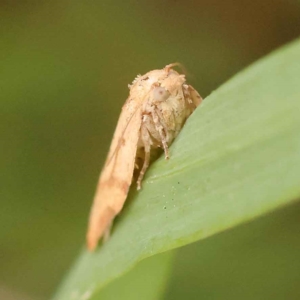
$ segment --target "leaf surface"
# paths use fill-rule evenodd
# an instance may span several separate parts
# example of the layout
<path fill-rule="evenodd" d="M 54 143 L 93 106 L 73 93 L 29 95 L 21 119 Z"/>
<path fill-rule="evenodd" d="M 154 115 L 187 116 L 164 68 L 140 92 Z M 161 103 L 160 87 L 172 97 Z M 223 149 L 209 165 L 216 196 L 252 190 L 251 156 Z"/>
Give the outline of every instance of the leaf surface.
<path fill-rule="evenodd" d="M 116 278 L 129 270 L 143 259 L 165 251 L 185 245 L 233 227 L 284 206 L 298 198 L 300 193 L 300 42 L 297 41 L 264 58 L 237 75 L 211 94 L 189 119 L 171 148 L 169 162 L 160 157 L 148 170 L 141 192 L 131 191 L 128 202 L 114 226 L 111 238 L 105 245 L 99 246 L 96 252 L 91 254 L 84 250 L 61 286 L 54 299 L 81 299 L 90 290 L 89 297 L 97 294 L 100 289 Z"/>

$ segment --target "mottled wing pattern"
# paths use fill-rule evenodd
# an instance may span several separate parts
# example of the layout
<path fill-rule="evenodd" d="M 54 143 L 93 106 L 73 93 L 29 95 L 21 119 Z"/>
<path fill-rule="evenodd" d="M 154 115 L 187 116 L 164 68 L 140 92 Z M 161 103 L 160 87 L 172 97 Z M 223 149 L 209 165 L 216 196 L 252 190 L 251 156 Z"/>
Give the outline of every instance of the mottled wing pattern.
<path fill-rule="evenodd" d="M 94 250 L 98 241 L 109 228 L 111 223 L 115 216 L 119 213 L 123 206 L 127 196 L 129 188 L 131 184 L 134 171 L 135 161 L 140 128 L 141 127 L 142 99 L 128 99 L 124 105 L 115 131 L 113 139 L 105 165 L 99 179 L 98 185 L 90 215 L 87 237 L 87 245 L 90 250 Z"/>
<path fill-rule="evenodd" d="M 190 85 L 188 85 L 188 87 L 191 97 L 191 101 L 192 99 L 194 106 L 195 104 L 195 107 L 199 106 L 203 100 L 202 98 L 196 90 Z"/>

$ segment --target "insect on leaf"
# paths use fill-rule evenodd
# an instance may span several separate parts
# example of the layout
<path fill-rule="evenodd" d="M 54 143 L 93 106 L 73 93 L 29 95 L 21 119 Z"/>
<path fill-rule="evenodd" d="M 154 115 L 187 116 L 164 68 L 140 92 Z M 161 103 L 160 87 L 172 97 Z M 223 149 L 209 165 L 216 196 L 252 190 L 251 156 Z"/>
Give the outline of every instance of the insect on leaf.
<path fill-rule="evenodd" d="M 137 189 L 141 188 L 142 179 L 150 163 L 150 151 L 161 147 L 165 154 L 165 159 L 169 158 L 168 148 L 180 131 L 186 120 L 203 99 L 192 86 L 186 84 L 185 76 L 178 73 L 172 67 L 179 64 L 173 63 L 160 70 L 153 70 L 142 76 L 137 76 L 129 87 L 130 93 L 128 98 L 123 107 L 112 142 L 106 162 L 101 174 L 90 215 L 89 225 L 87 235 L 87 248 L 92 251 L 96 248 L 99 238 L 107 239 L 113 219 L 121 210 L 125 202 L 132 181 L 135 168 L 140 172 L 137 181 Z"/>

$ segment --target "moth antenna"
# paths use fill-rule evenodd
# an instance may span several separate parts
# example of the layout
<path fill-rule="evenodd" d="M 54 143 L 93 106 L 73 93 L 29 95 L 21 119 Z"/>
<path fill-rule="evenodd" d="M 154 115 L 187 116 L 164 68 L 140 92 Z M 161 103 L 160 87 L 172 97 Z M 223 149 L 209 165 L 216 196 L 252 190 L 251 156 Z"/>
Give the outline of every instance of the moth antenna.
<path fill-rule="evenodd" d="M 169 70 L 171 68 L 177 66 L 182 67 L 182 64 L 178 62 L 174 62 L 174 63 L 169 64 L 165 66 L 165 69 Z"/>
<path fill-rule="evenodd" d="M 173 67 L 174 67 L 178 66 L 185 75 L 189 74 L 188 73 L 187 70 L 183 64 L 178 62 L 174 62 L 176 63 L 173 63 L 166 65 L 164 69 L 168 72 L 169 72 L 169 70 Z"/>

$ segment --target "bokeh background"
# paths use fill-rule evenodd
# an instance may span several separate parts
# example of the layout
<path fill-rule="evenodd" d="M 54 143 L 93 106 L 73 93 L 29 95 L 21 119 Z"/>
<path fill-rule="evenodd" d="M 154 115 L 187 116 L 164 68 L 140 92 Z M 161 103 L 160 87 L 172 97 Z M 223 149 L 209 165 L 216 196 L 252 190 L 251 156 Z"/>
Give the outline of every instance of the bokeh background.
<path fill-rule="evenodd" d="M 0 299 L 48 300 L 83 245 L 87 219 L 98 175 L 102 166 L 119 113 L 128 93 L 127 86 L 137 74 L 162 67 L 171 62 L 181 62 L 186 67 L 189 82 L 205 97 L 237 72 L 266 54 L 300 35 L 300 0 L 233 1 L 204 0 L 98 1 L 60 0 L 46 1 L 0 1 L 0 201 Z M 199 299 L 200 294 L 203 299 L 300 299 L 299 279 L 300 257 L 300 235 L 297 230 L 300 208 L 297 204 L 261 220 L 184 248 L 178 251 L 165 299 Z"/>

